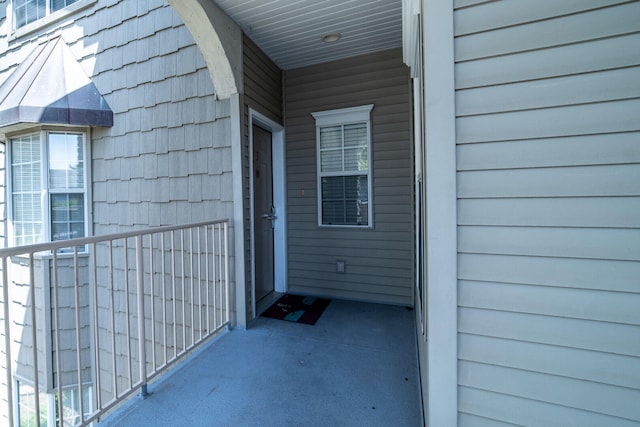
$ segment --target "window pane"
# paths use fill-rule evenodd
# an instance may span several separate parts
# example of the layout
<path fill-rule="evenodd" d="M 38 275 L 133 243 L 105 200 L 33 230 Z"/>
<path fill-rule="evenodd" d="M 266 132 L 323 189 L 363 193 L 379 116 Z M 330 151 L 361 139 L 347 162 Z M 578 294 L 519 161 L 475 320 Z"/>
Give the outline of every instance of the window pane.
<path fill-rule="evenodd" d="M 39 134 L 34 134 L 14 139 L 12 139 L 12 149 L 13 163 L 16 164 L 31 162 L 40 162 L 40 141 Z"/>
<path fill-rule="evenodd" d="M 84 237 L 84 194 L 51 194 L 51 232 L 53 241 Z"/>
<path fill-rule="evenodd" d="M 18 28 L 45 16 L 46 10 L 46 5 L 45 0 L 19 0 L 14 3 L 16 22 L 16 28 Z"/>
<path fill-rule="evenodd" d="M 80 222 L 71 222 L 69 227 L 70 233 L 71 238 L 80 238 L 84 237 L 84 223 Z"/>
<path fill-rule="evenodd" d="M 52 0 L 51 3 L 51 11 L 56 11 L 74 3 L 79 0 Z"/>
<path fill-rule="evenodd" d="M 34 134 L 18 138 L 12 139 L 11 152 L 12 188 L 12 206 L 14 226 L 15 245 L 22 245 L 40 242 L 42 228 L 41 189 L 40 134 Z"/>
<path fill-rule="evenodd" d="M 322 223 L 326 225 L 368 225 L 368 180 L 367 175 L 361 175 L 357 176 L 327 177 L 322 178 Z"/>
<path fill-rule="evenodd" d="M 345 165 L 344 170 L 347 171 L 364 171 L 368 169 L 368 151 L 366 146 L 353 149 L 345 149 L 344 158 Z"/>
<path fill-rule="evenodd" d="M 29 192 L 34 192 L 39 193 L 41 189 L 40 174 L 40 167 L 39 163 L 18 164 L 13 165 L 12 173 L 13 175 L 13 189 L 14 193 Z"/>
<path fill-rule="evenodd" d="M 320 138 L 321 172 L 354 171 L 364 171 L 368 169 L 368 151 L 367 128 L 366 122 L 356 124 L 323 128 L 320 131 Z"/>
<path fill-rule="evenodd" d="M 367 145 L 367 128 L 365 123 L 359 123 L 357 124 L 349 125 L 345 125 L 344 128 L 345 147 L 359 147 Z"/>
<path fill-rule="evenodd" d="M 16 29 L 46 16 L 46 0 L 14 0 L 13 4 L 15 24 Z M 51 12 L 54 12 L 72 4 L 79 0 L 51 0 L 50 7 Z"/>
<path fill-rule="evenodd" d="M 328 201 L 324 200 L 322 203 L 322 210 L 323 224 L 328 225 L 336 225 L 345 224 L 344 211 L 344 203 L 341 201 Z"/>
<path fill-rule="evenodd" d="M 333 126 L 331 127 L 325 127 L 320 129 L 320 150 L 329 149 L 342 148 L 342 126 Z"/>
<path fill-rule="evenodd" d="M 321 172 L 332 172 L 343 171 L 342 160 L 342 150 L 330 150 L 326 151 L 321 151 Z"/>
<path fill-rule="evenodd" d="M 329 200 L 338 198 L 342 200 L 344 193 L 344 177 L 323 177 L 322 180 L 322 200 Z"/>
<path fill-rule="evenodd" d="M 27 21 L 26 13 L 26 9 L 23 7 L 19 7 L 15 6 L 16 3 L 14 3 L 14 13 L 15 24 L 14 24 L 16 29 L 26 25 Z"/>
<path fill-rule="evenodd" d="M 47 395 L 43 393 L 39 393 L 39 398 L 40 408 L 35 408 L 35 389 L 30 385 L 21 381 L 17 383 L 18 395 L 18 409 L 19 423 L 20 427 L 34 427 L 38 425 L 36 417 L 38 417 L 41 426 L 46 427 L 48 419 L 47 410 Z"/>
<path fill-rule="evenodd" d="M 42 228 L 41 223 L 37 223 L 35 222 L 31 223 L 27 222 L 14 222 L 15 245 L 17 246 L 26 245 L 40 242 L 42 234 Z"/>
<path fill-rule="evenodd" d="M 74 387 L 62 391 L 63 418 L 65 426 L 70 425 L 77 425 L 81 422 L 80 411 L 80 404 L 78 396 L 78 387 Z M 84 384 L 82 388 L 83 400 L 83 407 L 85 418 L 91 415 L 92 409 L 92 403 L 91 398 L 92 390 L 92 386 Z M 56 407 L 56 414 L 57 420 L 59 423 L 59 415 Z"/>
<path fill-rule="evenodd" d="M 21 222 L 39 222 L 41 219 L 41 206 L 39 194 L 15 194 L 13 200 L 14 220 Z"/>
<path fill-rule="evenodd" d="M 75 189 L 84 188 L 84 170 L 83 135 L 79 134 L 55 133 L 49 133 L 49 180 L 51 189 Z"/>

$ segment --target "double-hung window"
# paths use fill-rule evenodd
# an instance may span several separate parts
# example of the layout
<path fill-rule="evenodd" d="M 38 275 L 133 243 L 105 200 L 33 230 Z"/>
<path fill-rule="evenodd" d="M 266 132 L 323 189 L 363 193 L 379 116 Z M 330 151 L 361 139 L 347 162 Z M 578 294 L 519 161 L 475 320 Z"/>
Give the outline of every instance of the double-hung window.
<path fill-rule="evenodd" d="M 44 131 L 12 138 L 10 146 L 11 180 L 11 211 L 12 239 L 15 246 L 51 241 L 64 240 L 86 236 L 86 184 L 85 157 L 86 137 L 84 133 L 72 132 Z"/>
<path fill-rule="evenodd" d="M 373 105 L 364 106 L 311 113 L 316 120 L 318 196 L 318 220 L 320 226 L 339 226 L 372 227 L 372 216 L 371 134 L 370 115 Z"/>
<path fill-rule="evenodd" d="M 35 21 L 64 8 L 78 1 L 79 0 L 13 0 L 14 28 L 16 29 Z"/>

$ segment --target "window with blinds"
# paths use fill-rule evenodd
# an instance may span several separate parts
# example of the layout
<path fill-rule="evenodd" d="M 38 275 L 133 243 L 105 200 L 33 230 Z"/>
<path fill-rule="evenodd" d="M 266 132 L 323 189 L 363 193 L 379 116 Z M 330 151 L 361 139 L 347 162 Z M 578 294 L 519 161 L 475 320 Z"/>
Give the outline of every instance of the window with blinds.
<path fill-rule="evenodd" d="M 11 171 L 12 217 L 13 241 L 15 246 L 51 241 L 83 237 L 86 235 L 85 207 L 86 203 L 85 156 L 85 135 L 81 133 L 63 132 L 40 132 L 11 139 Z"/>
<path fill-rule="evenodd" d="M 43 235 L 41 201 L 40 197 L 42 189 L 41 170 L 41 156 L 40 133 L 13 139 L 11 144 L 12 202 L 14 243 L 16 246 L 30 244 L 42 241 Z"/>
<path fill-rule="evenodd" d="M 312 113 L 316 120 L 317 136 L 318 180 L 318 208 L 319 224 L 325 226 L 357 226 L 372 227 L 370 154 L 371 139 L 370 132 L 370 112 L 374 105 Z"/>
<path fill-rule="evenodd" d="M 13 0 L 14 24 L 14 29 L 17 29 L 21 27 L 44 17 L 51 13 L 55 12 L 68 6 L 79 0 Z"/>
<path fill-rule="evenodd" d="M 49 163 L 50 220 L 51 228 L 51 240 L 64 240 L 74 238 L 84 237 L 85 233 L 84 214 L 84 146 L 82 134 L 68 133 L 55 133 L 51 132 L 48 139 Z"/>

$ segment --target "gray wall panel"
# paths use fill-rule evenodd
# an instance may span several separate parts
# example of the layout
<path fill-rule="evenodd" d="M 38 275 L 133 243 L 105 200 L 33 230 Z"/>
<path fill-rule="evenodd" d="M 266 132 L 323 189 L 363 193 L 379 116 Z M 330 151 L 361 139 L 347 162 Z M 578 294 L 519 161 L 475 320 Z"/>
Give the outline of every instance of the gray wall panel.
<path fill-rule="evenodd" d="M 640 397 L 640 310 L 640 214 L 640 145 L 638 141 L 640 118 L 638 19 L 639 2 L 593 0 L 557 2 L 546 1 L 456 2 L 456 76 L 458 228 L 458 292 L 459 396 L 460 425 L 634 425 L 640 421 L 637 402 Z"/>
<path fill-rule="evenodd" d="M 289 254 L 289 285 L 292 292 L 342 298 L 410 305 L 412 301 L 413 267 L 413 216 L 412 169 L 410 130 L 411 122 L 410 89 L 407 70 L 402 63 L 399 49 L 288 71 L 285 78 L 286 98 L 286 112 Z M 372 129 L 372 155 L 374 229 L 328 228 L 318 226 L 317 199 L 315 123 L 311 112 L 356 106 L 374 103 L 371 117 Z M 346 261 L 346 274 L 336 273 L 336 263 L 338 259 Z"/>
<path fill-rule="evenodd" d="M 282 72 L 272 60 L 247 36 L 243 34 L 243 85 L 244 89 L 243 124 L 243 153 L 244 181 L 243 190 L 244 198 L 245 238 L 246 282 L 247 296 L 251 295 L 251 281 L 253 277 L 251 270 L 251 239 L 250 208 L 251 204 L 250 187 L 249 152 L 249 108 L 253 109 L 279 124 L 283 124 L 283 101 Z M 247 313 L 251 313 L 252 302 L 250 297 L 247 297 Z"/>

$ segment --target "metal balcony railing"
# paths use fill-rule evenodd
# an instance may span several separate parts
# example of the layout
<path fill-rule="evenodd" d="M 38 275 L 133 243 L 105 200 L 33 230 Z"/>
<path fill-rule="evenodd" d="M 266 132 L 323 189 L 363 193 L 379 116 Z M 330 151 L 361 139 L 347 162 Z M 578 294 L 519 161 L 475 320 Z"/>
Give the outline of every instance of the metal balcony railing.
<path fill-rule="evenodd" d="M 138 391 L 145 396 L 148 382 L 197 346 L 226 327 L 230 322 L 228 221 L 214 221 L 11 248 L 0 250 L 1 285 L 0 300 L 0 397 L 0 425 L 23 426 L 70 426 L 89 424 Z"/>

